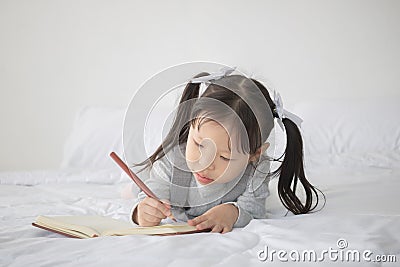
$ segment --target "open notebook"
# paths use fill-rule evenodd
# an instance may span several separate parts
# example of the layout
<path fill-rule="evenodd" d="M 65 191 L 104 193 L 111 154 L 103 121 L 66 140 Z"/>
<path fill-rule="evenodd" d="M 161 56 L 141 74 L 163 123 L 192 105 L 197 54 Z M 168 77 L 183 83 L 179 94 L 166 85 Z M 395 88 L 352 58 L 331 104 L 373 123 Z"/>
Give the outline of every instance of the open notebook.
<path fill-rule="evenodd" d="M 38 216 L 32 225 L 43 229 L 65 235 L 65 236 L 77 238 L 89 238 L 105 236 L 143 235 L 172 235 L 196 233 L 210 231 L 210 229 L 204 230 L 197 230 L 195 226 L 191 226 L 186 223 L 181 222 L 150 227 L 136 227 L 127 222 L 114 219 L 110 217 L 93 215 L 95 216 Z"/>

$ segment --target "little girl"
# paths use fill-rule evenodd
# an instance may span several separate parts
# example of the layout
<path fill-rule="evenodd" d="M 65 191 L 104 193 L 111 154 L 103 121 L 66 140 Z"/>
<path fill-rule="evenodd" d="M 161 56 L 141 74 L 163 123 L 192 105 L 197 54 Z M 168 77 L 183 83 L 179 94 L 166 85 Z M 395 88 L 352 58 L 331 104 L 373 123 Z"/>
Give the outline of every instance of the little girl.
<path fill-rule="evenodd" d="M 286 208 L 295 214 L 303 214 L 313 210 L 318 205 L 318 195 L 315 188 L 306 179 L 303 167 L 303 151 L 302 138 L 297 125 L 299 118 L 283 109 L 278 101 L 272 101 L 268 91 L 259 81 L 240 75 L 230 75 L 234 69 L 224 69 L 222 75 L 203 73 L 196 75 L 185 87 L 172 127 L 160 146 L 148 159 L 135 165 L 150 169 L 150 178 L 146 181 L 147 185 L 163 202 L 148 197 L 141 191 L 138 196 L 138 202 L 133 207 L 131 216 L 134 223 L 144 226 L 155 226 L 172 213 L 177 219 L 186 221 L 200 230 L 209 228 L 214 232 L 227 233 L 234 227 L 244 227 L 254 218 L 266 218 L 265 200 L 269 193 L 268 184 L 271 177 L 279 175 L 278 192 L 281 201 Z M 274 126 L 274 118 L 278 118 L 278 123 L 286 131 L 287 143 L 282 164 L 275 172 L 269 172 L 270 158 L 264 154 L 269 145 L 267 139 Z M 296 187 L 299 180 L 305 190 L 305 202 L 303 203 L 296 194 Z M 201 84 L 207 85 L 206 90 L 200 95 Z"/>

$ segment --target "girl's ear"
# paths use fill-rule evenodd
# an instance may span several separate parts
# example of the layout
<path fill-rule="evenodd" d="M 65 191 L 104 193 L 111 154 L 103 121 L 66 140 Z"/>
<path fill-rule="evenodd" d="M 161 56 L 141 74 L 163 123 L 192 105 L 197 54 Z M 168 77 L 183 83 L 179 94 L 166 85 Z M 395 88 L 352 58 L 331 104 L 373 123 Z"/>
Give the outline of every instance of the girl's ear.
<path fill-rule="evenodd" d="M 268 148 L 270 145 L 271 144 L 267 142 L 265 143 L 259 148 L 257 150 L 254 154 L 250 156 L 249 160 L 250 161 L 248 162 L 253 161 L 253 162 L 258 160 L 261 154 L 265 152 Z"/>

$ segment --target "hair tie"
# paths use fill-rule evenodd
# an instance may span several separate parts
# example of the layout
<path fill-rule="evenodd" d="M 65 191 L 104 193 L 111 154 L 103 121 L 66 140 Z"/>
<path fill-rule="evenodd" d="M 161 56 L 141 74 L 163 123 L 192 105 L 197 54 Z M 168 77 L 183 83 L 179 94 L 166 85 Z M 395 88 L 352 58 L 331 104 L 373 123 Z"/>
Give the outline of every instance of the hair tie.
<path fill-rule="evenodd" d="M 227 76 L 233 72 L 236 68 L 236 67 L 224 67 L 220 69 L 219 70 L 219 71 L 211 73 L 208 75 L 207 75 L 190 80 L 190 83 L 199 83 L 200 85 L 198 98 L 200 98 L 202 94 L 203 94 L 207 87 L 212 82 Z"/>
<path fill-rule="evenodd" d="M 283 118 L 287 118 L 294 122 L 297 126 L 299 128 L 301 128 L 301 124 L 303 121 L 301 118 L 294 114 L 288 111 L 283 108 L 283 104 L 282 99 L 279 93 L 277 93 L 274 89 L 274 99 L 273 101 L 276 107 L 275 106 L 275 110 L 278 116 L 277 121 L 282 130 L 285 131 L 285 129 L 282 120 Z"/>
<path fill-rule="evenodd" d="M 211 81 L 214 81 L 222 78 L 227 76 L 233 72 L 236 68 L 237 67 L 224 67 L 219 70 L 219 71 L 211 73 L 208 75 L 196 78 L 190 80 L 191 83 L 211 83 Z"/>
<path fill-rule="evenodd" d="M 279 93 L 274 90 L 274 97 L 273 101 L 275 105 L 275 111 L 278 117 L 277 121 L 282 130 L 285 131 L 285 129 L 282 120 L 284 118 L 288 118 L 296 124 L 298 128 L 301 128 L 302 119 L 296 115 L 284 109 L 282 99 Z M 208 75 L 196 78 L 190 80 L 191 83 L 200 83 L 199 98 L 210 83 L 214 81 L 218 80 L 229 75 L 234 71 L 235 71 L 236 67 L 222 67 L 219 71 L 211 73 Z"/>

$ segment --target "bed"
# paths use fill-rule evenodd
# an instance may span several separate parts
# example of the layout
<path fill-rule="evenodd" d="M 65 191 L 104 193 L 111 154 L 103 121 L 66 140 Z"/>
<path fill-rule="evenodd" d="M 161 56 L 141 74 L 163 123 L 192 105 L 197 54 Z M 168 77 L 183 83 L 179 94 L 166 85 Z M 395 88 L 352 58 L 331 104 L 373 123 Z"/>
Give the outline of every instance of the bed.
<path fill-rule="evenodd" d="M 262 266 L 270 265 L 279 266 L 295 262 L 297 266 L 308 266 L 316 261 L 319 265 L 380 266 L 398 266 L 400 259 L 400 210 L 399 206 L 400 170 L 400 108 L 395 99 L 383 102 L 375 100 L 345 100 L 322 103 L 298 103 L 291 111 L 304 118 L 303 131 L 306 175 L 326 196 L 326 206 L 321 210 L 310 214 L 294 216 L 285 212 L 276 193 L 276 178 L 270 182 L 271 195 L 267 200 L 268 219 L 252 220 L 245 228 L 238 228 L 227 234 L 202 233 L 176 236 L 132 236 L 85 239 L 73 239 L 32 227 L 31 224 L 38 215 L 104 215 L 123 220 L 129 220 L 129 214 L 134 199 L 129 189 L 131 182 L 108 157 L 110 151 L 122 152 L 121 130 L 124 113 L 124 108 L 84 108 L 78 114 L 74 126 L 66 143 L 62 166 L 57 170 L 5 172 L 0 173 L 0 266 Z"/>

